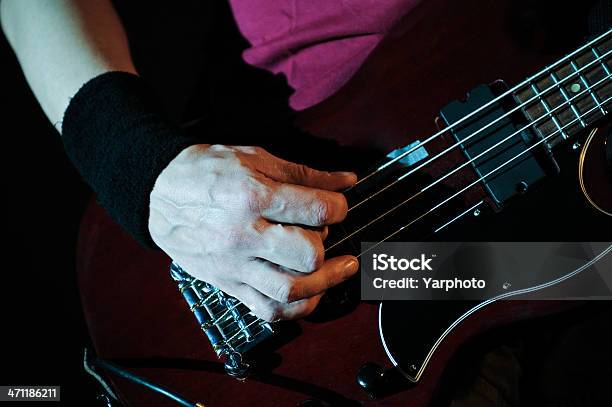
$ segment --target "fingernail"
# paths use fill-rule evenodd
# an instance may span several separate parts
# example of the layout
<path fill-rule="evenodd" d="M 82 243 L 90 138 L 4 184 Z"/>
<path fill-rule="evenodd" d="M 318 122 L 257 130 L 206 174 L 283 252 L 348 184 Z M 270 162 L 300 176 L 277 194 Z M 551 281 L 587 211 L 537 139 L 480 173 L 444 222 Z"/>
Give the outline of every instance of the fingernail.
<path fill-rule="evenodd" d="M 335 172 L 336 175 L 345 176 L 347 176 L 356 177 L 356 174 L 352 172 L 342 171 L 338 171 L 340 172 Z"/>
<path fill-rule="evenodd" d="M 358 268 L 358 261 L 354 256 L 346 261 L 344 268 L 345 273 L 348 273 L 353 274 Z"/>

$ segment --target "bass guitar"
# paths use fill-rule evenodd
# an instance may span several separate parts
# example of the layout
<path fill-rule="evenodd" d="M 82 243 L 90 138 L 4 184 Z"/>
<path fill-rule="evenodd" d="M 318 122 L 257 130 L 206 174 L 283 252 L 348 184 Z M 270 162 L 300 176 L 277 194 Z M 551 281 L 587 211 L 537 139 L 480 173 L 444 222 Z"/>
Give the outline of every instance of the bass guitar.
<path fill-rule="evenodd" d="M 505 27 L 509 2 L 431 0 L 398 23 L 349 83 L 330 99 L 298 115 L 297 124 L 317 137 L 373 147 L 372 162 L 348 160 L 360 174 L 359 183 L 348 191 L 349 217 L 327 237 L 326 254 L 353 253 L 366 260 L 361 242 L 436 241 L 564 241 L 560 226 L 570 217 L 582 225 L 578 239 L 593 240 L 591 256 L 571 270 L 558 270 L 552 275 L 520 287 L 508 282 L 480 301 L 360 301 L 359 278 L 328 291 L 314 315 L 302 321 L 269 323 L 255 317 L 245 305 L 204 281 L 197 280 L 166 256 L 141 249 L 93 202 L 86 211 L 79 236 L 77 271 L 85 315 L 99 362 L 91 364 L 118 374 L 108 374 L 111 394 L 126 405 L 175 405 L 185 400 L 153 392 L 125 378 L 119 364 L 140 377 L 193 401 L 190 405 L 423 406 L 430 404 L 455 353 L 477 336 L 498 326 L 555 313 L 576 305 L 573 301 L 532 300 L 530 296 L 573 283 L 597 265 L 601 271 L 612 266 L 612 243 L 603 242 L 612 227 L 612 137 L 606 125 L 612 100 L 612 28 L 590 38 L 561 57 L 548 56 L 521 48 Z M 563 184 L 568 192 L 566 207 L 547 200 L 547 188 Z M 464 13 L 472 7 L 480 13 Z"/>

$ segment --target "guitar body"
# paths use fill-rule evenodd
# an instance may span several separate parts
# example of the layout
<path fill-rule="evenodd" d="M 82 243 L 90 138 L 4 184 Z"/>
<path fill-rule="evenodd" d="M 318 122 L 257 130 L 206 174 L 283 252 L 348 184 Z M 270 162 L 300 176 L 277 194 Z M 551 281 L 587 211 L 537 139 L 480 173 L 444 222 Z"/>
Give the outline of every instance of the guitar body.
<path fill-rule="evenodd" d="M 279 324 L 279 334 L 255 349 L 256 372 L 243 382 L 228 376 L 168 273 L 171 260 L 164 254 L 143 249 L 115 224 L 97 204 L 91 203 L 83 218 L 78 245 L 77 271 L 84 311 L 95 350 L 101 358 L 112 360 L 151 381 L 211 406 L 298 405 L 306 400 L 317 400 L 327 405 L 402 406 L 425 406 L 430 403 L 455 353 L 472 338 L 495 327 L 560 311 L 574 305 L 567 301 L 513 301 L 492 303 L 466 318 L 440 343 L 416 385 L 405 383 L 381 397 L 372 398 L 357 384 L 356 375 L 362 365 L 373 362 L 386 370 L 393 367 L 380 339 L 378 304 L 362 302 L 345 315 L 325 321 L 306 320 Z M 324 103 L 299 114 L 298 125 L 317 136 L 380 152 L 390 151 L 435 133 L 437 112 L 450 101 L 463 98 L 467 91 L 482 83 L 491 83 L 502 77 L 510 85 L 558 58 L 560 54 L 548 55 L 520 45 L 509 29 L 520 5 L 513 1 L 472 0 L 462 1 L 429 0 L 422 3 L 413 13 L 402 20 L 375 51 L 353 79 L 339 92 Z M 551 184 L 569 183 L 569 206 L 549 209 L 547 215 L 567 208 L 581 212 L 585 240 L 605 238 L 606 225 L 611 226 L 609 217 L 591 207 L 581 192 L 577 167 L 572 166 Z M 486 240 L 525 240 L 525 234 L 509 227 L 533 205 L 548 204 L 545 192 L 490 217 L 496 220 L 479 223 L 482 234 L 472 236 Z M 111 374 L 110 379 L 120 398 L 127 405 L 174 406 L 172 402 L 153 392 Z M 553 227 L 557 223 L 547 217 L 539 217 L 533 227 L 539 231 L 549 228 L 549 235 L 531 235 L 534 240 L 564 240 Z M 487 197 L 481 188 L 475 188 L 462 203 L 467 207 Z M 465 174 L 443 183 L 445 188 L 456 189 L 459 182 L 473 179 L 473 174 L 466 169 Z M 432 321 L 431 332 L 445 331 L 449 318 Z M 604 174 L 590 176 L 600 180 L 593 189 L 611 188 Z M 440 160 L 447 164 L 461 161 L 461 153 L 455 152 Z M 447 236 L 461 242 L 465 230 L 456 227 Z M 411 310 L 388 311 L 385 323 Z M 609 208 L 605 193 L 593 192 L 602 207 Z M 444 138 L 433 143 L 432 149 L 443 149 L 450 141 Z M 441 167 L 433 167 L 429 174 L 433 178 L 440 176 Z M 566 162 L 578 162 L 579 156 L 570 152 Z M 405 333 L 423 328 L 409 324 Z M 505 233 L 492 234 L 494 224 Z M 587 234 L 600 227 L 603 233 Z"/>

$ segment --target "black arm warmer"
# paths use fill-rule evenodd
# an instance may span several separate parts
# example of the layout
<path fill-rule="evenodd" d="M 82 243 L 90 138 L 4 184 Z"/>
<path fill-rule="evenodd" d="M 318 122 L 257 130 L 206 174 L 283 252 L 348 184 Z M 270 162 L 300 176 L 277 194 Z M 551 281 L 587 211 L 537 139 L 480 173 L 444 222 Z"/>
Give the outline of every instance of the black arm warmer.
<path fill-rule="evenodd" d="M 65 113 L 62 125 L 62 137 L 67 155 L 85 180 L 93 188 L 99 202 L 120 225 L 142 244 L 149 247 L 155 247 L 148 230 L 148 224 L 150 193 L 159 174 L 182 149 L 199 142 L 195 137 L 187 135 L 165 121 L 150 92 L 142 79 L 135 75 L 123 72 L 109 72 L 92 79 L 83 86 L 71 100 Z"/>

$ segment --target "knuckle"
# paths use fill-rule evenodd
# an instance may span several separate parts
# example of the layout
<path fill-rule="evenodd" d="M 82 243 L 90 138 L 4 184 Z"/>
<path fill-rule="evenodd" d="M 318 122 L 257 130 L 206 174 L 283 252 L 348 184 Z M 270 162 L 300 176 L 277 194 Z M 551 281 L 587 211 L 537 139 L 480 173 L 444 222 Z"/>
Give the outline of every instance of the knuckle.
<path fill-rule="evenodd" d="M 279 305 L 273 304 L 267 304 L 262 307 L 257 309 L 256 313 L 258 317 L 268 322 L 273 322 L 277 321 L 282 318 L 282 309 Z"/>
<path fill-rule="evenodd" d="M 259 197 L 257 193 L 249 181 L 245 181 L 241 183 L 236 192 L 236 197 L 238 201 L 238 205 L 239 209 L 248 212 L 252 212 L 256 211 L 259 207 Z"/>
<path fill-rule="evenodd" d="M 316 303 L 314 303 L 311 301 L 304 301 L 299 307 L 296 311 L 294 318 L 303 318 L 307 316 L 313 312 L 316 307 Z"/>
<path fill-rule="evenodd" d="M 250 155 L 254 155 L 261 154 L 263 150 L 264 151 L 261 147 L 257 146 L 239 146 L 241 147 L 236 147 L 236 149 L 244 154 Z"/>
<path fill-rule="evenodd" d="M 290 300 L 292 293 L 292 286 L 291 282 L 286 282 L 282 284 L 280 284 L 275 288 L 274 293 L 274 298 L 278 301 L 282 303 L 286 303 L 290 302 Z"/>
<path fill-rule="evenodd" d="M 225 251 L 232 251 L 240 247 L 240 243 L 242 240 L 241 233 L 236 230 L 228 230 L 228 232 L 225 239 L 220 240 L 222 247 Z"/>
<path fill-rule="evenodd" d="M 311 171 L 309 167 L 303 164 L 294 164 L 293 168 L 294 174 L 297 178 L 304 179 L 308 178 L 310 175 Z"/>
<path fill-rule="evenodd" d="M 302 262 L 307 271 L 310 272 L 317 270 L 321 266 L 323 262 L 323 253 L 322 248 L 308 240 L 304 247 L 304 251 L 302 255 Z"/>
<path fill-rule="evenodd" d="M 211 151 L 228 151 L 229 149 L 227 146 L 219 144 L 211 144 L 208 149 Z"/>
<path fill-rule="evenodd" d="M 313 226 L 321 226 L 325 225 L 331 213 L 331 207 L 328 201 L 324 199 L 316 199 L 311 206 L 311 210 L 312 220 Z"/>
<path fill-rule="evenodd" d="M 341 280 L 337 277 L 336 278 L 337 274 L 333 273 L 328 273 L 325 279 L 325 285 L 326 289 L 331 288 L 338 284 Z"/>
<path fill-rule="evenodd" d="M 241 183 L 238 194 L 239 204 L 242 210 L 249 212 L 258 212 L 266 203 L 270 195 L 268 188 L 263 184 L 250 177 Z"/>
<path fill-rule="evenodd" d="M 341 217 L 343 220 L 346 216 L 348 211 L 348 203 L 345 196 L 342 194 L 337 193 L 337 195 L 339 198 L 340 207 Z"/>
<path fill-rule="evenodd" d="M 249 212 L 253 212 L 257 211 L 260 207 L 260 203 L 259 194 L 252 187 L 248 186 L 248 187 L 242 189 L 241 200 L 241 208 Z"/>
<path fill-rule="evenodd" d="M 329 234 L 329 230 L 328 226 L 324 226 L 320 233 L 321 233 L 321 238 L 323 241 L 326 240 L 326 239 Z"/>
<path fill-rule="evenodd" d="M 209 239 L 207 243 L 208 252 L 213 253 L 233 253 L 248 246 L 249 240 L 247 234 L 239 227 L 225 229 L 225 232 L 216 239 Z"/>
<path fill-rule="evenodd" d="M 289 303 L 292 302 L 300 300 L 305 297 L 304 296 L 303 284 L 299 283 L 296 279 L 295 281 L 293 281 L 289 288 L 289 292 L 288 301 Z"/>
<path fill-rule="evenodd" d="M 253 152 L 257 154 L 264 154 L 268 152 L 263 148 L 259 146 L 255 146 L 254 148 L 253 146 Z"/>

